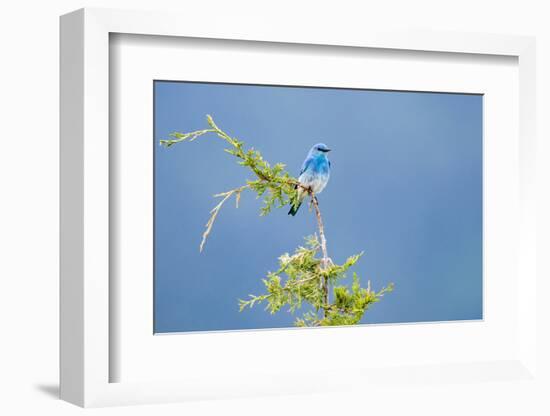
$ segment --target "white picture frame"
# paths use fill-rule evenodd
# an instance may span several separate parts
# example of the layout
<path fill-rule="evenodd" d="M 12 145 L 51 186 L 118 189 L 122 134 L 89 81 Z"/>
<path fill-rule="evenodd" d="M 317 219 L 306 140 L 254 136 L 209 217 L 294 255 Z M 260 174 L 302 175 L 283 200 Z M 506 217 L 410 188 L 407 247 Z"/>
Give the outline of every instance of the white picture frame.
<path fill-rule="evenodd" d="M 61 363 L 61 398 L 84 407 L 189 400 L 197 398 L 234 397 L 347 389 L 353 382 L 330 384 L 319 381 L 319 375 L 306 370 L 291 377 L 266 371 L 264 377 L 247 380 L 245 372 L 241 377 L 221 370 L 215 379 L 206 376 L 217 372 L 211 368 L 202 378 L 198 372 L 173 382 L 152 376 L 148 381 L 113 380 L 112 368 L 121 358 L 112 346 L 114 324 L 112 315 L 117 306 L 112 295 L 116 290 L 109 278 L 113 265 L 109 250 L 111 219 L 110 175 L 116 168 L 109 152 L 110 83 L 109 68 L 110 34 L 121 34 L 233 40 L 290 44 L 419 51 L 459 54 L 503 55 L 517 58 L 519 70 L 519 141 L 518 162 L 519 202 L 517 222 L 517 276 L 521 276 L 521 284 L 517 286 L 517 350 L 496 361 L 465 362 L 458 364 L 442 360 L 441 364 L 420 365 L 417 376 L 420 380 L 433 378 L 434 373 L 475 382 L 481 380 L 480 373 L 492 371 L 509 379 L 522 380 L 536 376 L 536 279 L 535 256 L 536 247 L 535 184 L 535 41 L 529 37 L 456 33 L 385 32 L 368 30 L 357 33 L 332 32 L 327 28 L 293 29 L 245 21 L 238 25 L 220 20 L 210 24 L 172 14 L 98 9 L 83 9 L 61 17 Z M 368 377 L 361 377 L 361 384 L 383 380 L 387 383 L 397 383 L 406 379 L 411 372 L 383 366 L 374 370 L 370 364 Z M 340 375 L 340 380 L 354 380 L 351 369 L 343 367 L 326 370 Z M 401 326 L 403 335 L 414 336 L 415 326 Z M 353 339 L 353 332 L 340 332 L 338 336 Z M 314 336 L 322 337 L 326 332 L 316 331 Z"/>

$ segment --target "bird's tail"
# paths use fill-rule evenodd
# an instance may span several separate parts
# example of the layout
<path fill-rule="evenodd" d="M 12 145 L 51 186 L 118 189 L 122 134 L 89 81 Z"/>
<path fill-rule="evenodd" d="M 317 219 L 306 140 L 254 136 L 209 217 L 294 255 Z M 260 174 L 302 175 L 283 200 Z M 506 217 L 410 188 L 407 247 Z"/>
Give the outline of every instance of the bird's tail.
<path fill-rule="evenodd" d="M 296 204 L 291 205 L 291 207 L 288 213 L 288 215 L 290 215 L 295 216 L 299 209 L 302 203 L 302 201 L 297 201 Z"/>
<path fill-rule="evenodd" d="M 290 215 L 295 216 L 299 209 L 307 194 L 301 187 L 299 190 L 297 184 L 294 189 L 298 189 L 297 192 L 297 196 L 296 200 L 291 203 L 291 207 L 288 213 L 288 215 Z"/>

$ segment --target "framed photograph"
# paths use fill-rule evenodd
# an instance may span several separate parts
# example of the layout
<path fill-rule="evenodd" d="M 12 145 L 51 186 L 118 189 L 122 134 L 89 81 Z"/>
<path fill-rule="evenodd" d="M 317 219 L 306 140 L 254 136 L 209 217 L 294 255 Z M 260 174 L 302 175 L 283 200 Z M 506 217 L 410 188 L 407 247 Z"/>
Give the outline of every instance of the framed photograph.
<path fill-rule="evenodd" d="M 154 291 L 154 332 L 158 334 L 205 331 L 400 323 L 483 320 L 483 185 L 482 165 L 483 141 L 483 95 L 467 93 L 411 92 L 319 87 L 278 86 L 157 80 L 154 84 Z M 254 152 L 235 146 L 220 126 L 224 124 L 258 140 Z M 279 173 L 259 161 L 266 153 L 286 162 Z M 195 126 L 198 136 L 172 133 L 177 126 Z M 306 208 L 313 200 L 304 187 L 312 186 L 316 204 Z M 222 150 L 235 151 L 233 163 Z M 238 200 L 238 211 L 227 207 Z M 362 286 L 361 276 L 372 275 Z M 195 279 L 181 278 L 186 275 L 203 277 Z M 210 194 L 220 199 L 213 204 Z M 215 118 L 204 119 L 211 112 Z"/>
<path fill-rule="evenodd" d="M 535 380 L 536 294 L 534 178 L 535 51 L 533 38 L 499 35 L 365 31 L 360 37 L 315 27 L 307 32 L 244 21 L 238 33 L 226 22 L 205 26 L 171 14 L 85 9 L 61 17 L 61 398 L 84 407 L 345 390 L 380 383 L 401 384 L 440 381 Z"/>

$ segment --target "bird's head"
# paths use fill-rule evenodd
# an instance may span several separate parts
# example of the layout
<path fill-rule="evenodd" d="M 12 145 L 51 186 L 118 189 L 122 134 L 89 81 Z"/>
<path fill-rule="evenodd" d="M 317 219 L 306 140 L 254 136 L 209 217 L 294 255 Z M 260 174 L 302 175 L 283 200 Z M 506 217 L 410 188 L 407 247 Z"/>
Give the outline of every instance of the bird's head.
<path fill-rule="evenodd" d="M 317 143 L 319 144 L 316 144 L 311 148 L 310 153 L 313 156 L 325 155 L 327 153 L 332 149 L 329 149 L 326 144 L 322 143 Z"/>

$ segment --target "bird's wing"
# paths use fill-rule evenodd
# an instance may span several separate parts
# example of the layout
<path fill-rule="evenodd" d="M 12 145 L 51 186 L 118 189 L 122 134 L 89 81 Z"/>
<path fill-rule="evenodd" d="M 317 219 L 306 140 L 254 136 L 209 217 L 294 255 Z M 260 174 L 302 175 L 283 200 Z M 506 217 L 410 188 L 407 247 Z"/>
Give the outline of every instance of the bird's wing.
<path fill-rule="evenodd" d="M 313 158 L 311 157 L 309 157 L 304 160 L 304 161 L 301 168 L 300 175 L 306 171 L 313 160 Z"/>
<path fill-rule="evenodd" d="M 331 167 L 331 161 L 330 160 L 328 161 L 329 167 L 330 169 Z"/>

